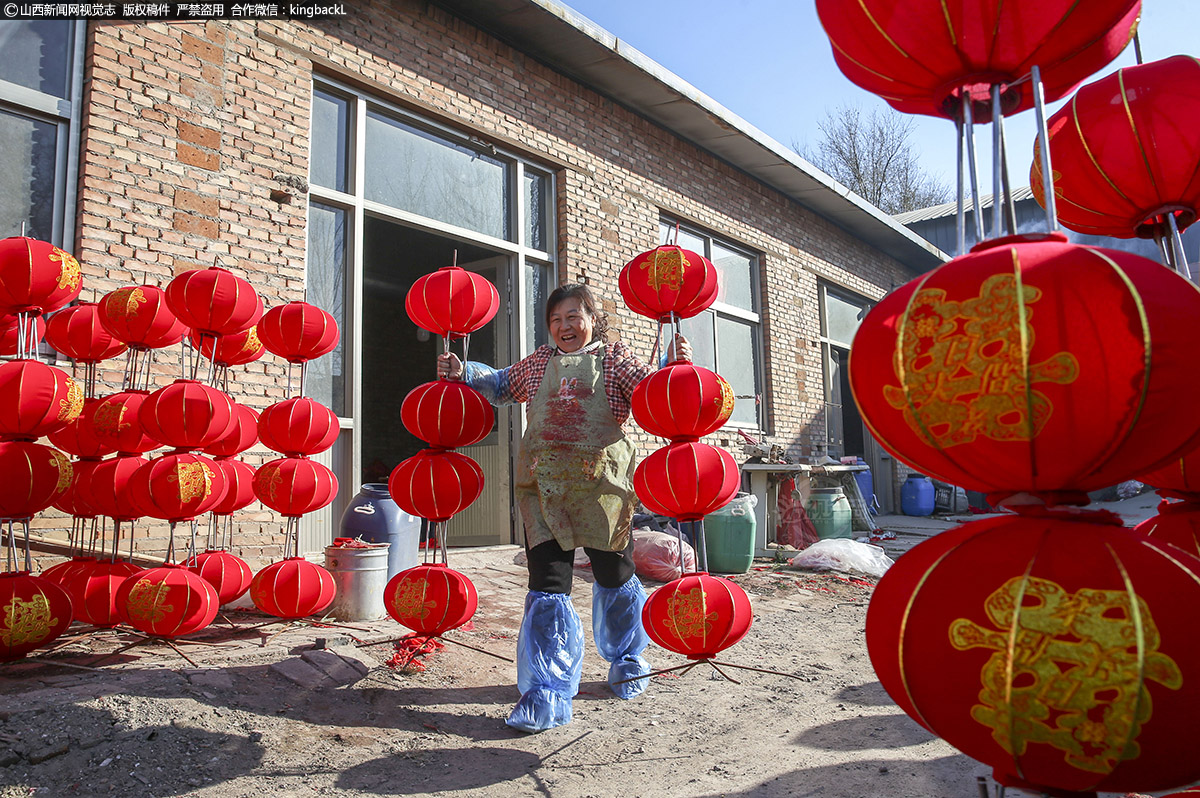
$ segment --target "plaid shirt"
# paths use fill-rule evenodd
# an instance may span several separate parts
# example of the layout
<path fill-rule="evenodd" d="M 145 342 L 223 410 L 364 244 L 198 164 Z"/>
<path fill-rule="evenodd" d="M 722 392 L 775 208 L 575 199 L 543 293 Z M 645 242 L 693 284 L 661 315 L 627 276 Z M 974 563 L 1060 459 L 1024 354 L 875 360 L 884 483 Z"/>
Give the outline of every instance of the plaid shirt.
<path fill-rule="evenodd" d="M 527 402 L 536 395 L 550 359 L 557 354 L 557 348 L 544 344 L 528 356 L 509 367 L 495 371 L 476 363 L 468 363 L 465 375 L 467 382 L 484 393 L 494 403 Z M 624 424 L 631 413 L 631 399 L 634 387 L 654 369 L 641 361 L 627 345 L 618 342 L 604 344 L 602 365 L 606 396 L 611 411 L 618 424 Z"/>

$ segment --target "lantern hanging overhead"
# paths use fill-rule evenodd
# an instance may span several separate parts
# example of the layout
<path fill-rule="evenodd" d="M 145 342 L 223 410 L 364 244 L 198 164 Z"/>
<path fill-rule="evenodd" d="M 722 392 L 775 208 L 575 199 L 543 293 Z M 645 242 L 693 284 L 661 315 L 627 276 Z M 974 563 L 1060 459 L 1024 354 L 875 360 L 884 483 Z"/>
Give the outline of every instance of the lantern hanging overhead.
<path fill-rule="evenodd" d="M 284 619 L 295 619 L 307 617 L 326 609 L 336 596 L 336 586 L 332 576 L 325 568 L 298 557 L 293 557 L 267 566 L 256 574 L 250 585 L 250 595 L 256 607 L 267 614 Z"/>
<path fill-rule="evenodd" d="M 474 460 L 457 452 L 446 450 L 424 449 L 397 465 L 389 477 L 388 488 L 393 499 L 401 509 L 410 514 L 438 522 L 445 521 L 474 502 L 482 493 L 484 478 L 482 470 Z"/>
<path fill-rule="evenodd" d="M 831 43 L 836 64 L 851 82 L 877 95 L 901 112 L 961 119 L 964 94 L 970 98 L 975 121 L 991 120 L 991 86 L 1000 86 L 1003 114 L 1009 115 L 1034 106 L 1032 82 L 1026 79 L 1035 65 L 1041 68 L 1047 101 L 1063 97 L 1079 83 L 1112 61 L 1130 42 L 1140 16 L 1141 0 L 982 0 L 861 0 L 851 3 L 840 0 L 816 0 L 819 18 Z"/>
<path fill-rule="evenodd" d="M 234 366 L 247 364 L 261 358 L 266 350 L 258 336 L 256 327 L 251 327 L 245 331 L 213 337 L 199 334 L 193 330 L 189 334 L 189 339 L 193 346 L 201 351 L 202 355 L 220 366 Z"/>
<path fill-rule="evenodd" d="M 337 439 L 340 429 L 338 418 L 332 410 L 310 397 L 298 397 L 279 402 L 268 407 L 259 414 L 258 431 L 260 441 L 269 448 L 286 456 L 303 456 L 312 455 L 329 449 Z"/>
<path fill-rule="evenodd" d="M 418 278 L 406 296 L 405 307 L 410 319 L 419 327 L 441 337 L 459 338 L 478 330 L 494 318 L 499 307 L 499 294 L 494 285 L 481 275 L 456 266 L 448 266 Z"/>
<path fill-rule="evenodd" d="M 70 459 L 54 448 L 33 442 L 19 441 L 0 441 L 0 504 L 0 519 L 27 519 L 49 507 L 68 490 L 72 482 L 73 472 Z"/>
<path fill-rule="evenodd" d="M 1200 60 L 1182 55 L 1122 69 L 1083 87 L 1048 121 L 1048 138 L 1058 219 L 1063 226 L 1081 233 L 1121 238 L 1165 236 L 1171 233 L 1165 214 L 1172 214 L 1180 231 L 1195 221 L 1200 205 L 1200 143 L 1192 133 L 1192 121 L 1200 118 Z M 1030 183 L 1038 203 L 1045 204 L 1041 150 L 1036 141 Z"/>
<path fill-rule="evenodd" d="M 337 323 L 333 316 L 315 305 L 306 302 L 294 301 L 267 311 L 257 325 L 257 336 L 266 349 L 289 362 L 302 363 L 332 352 L 337 346 L 340 337 Z"/>
<path fill-rule="evenodd" d="M 23 359 L 4 362 L 0 366 L 0 438 L 33 440 L 65 427 L 79 416 L 83 406 L 83 387 L 62 370 L 36 360 Z"/>
<path fill-rule="evenodd" d="M 219 550 L 209 550 L 200 554 L 186 563 L 186 567 L 193 573 L 206 580 L 216 591 L 220 605 L 228 604 L 244 595 L 250 587 L 253 575 L 249 565 L 243 560 L 227 551 Z"/>
<path fill-rule="evenodd" d="M 71 601 L 66 592 L 58 585 L 46 579 L 22 571 L 0 573 L 0 662 L 9 662 L 23 657 L 34 650 L 51 642 L 65 631 L 72 621 Z"/>
<path fill-rule="evenodd" d="M 234 422 L 234 402 L 228 394 L 195 380 L 180 379 L 148 395 L 138 409 L 138 420 L 148 436 L 170 447 L 180 449 L 202 449 L 222 439 Z"/>
<path fill-rule="evenodd" d="M 255 495 L 265 505 L 286 517 L 298 517 L 326 506 L 335 499 L 338 488 L 338 480 L 329 468 L 312 460 L 301 457 L 288 457 L 269 461 L 258 468 L 252 483 Z"/>
<path fill-rule="evenodd" d="M 97 362 L 118 356 L 127 350 L 126 344 L 112 335 L 100 321 L 100 306 L 91 302 L 81 302 L 54 314 L 46 327 L 46 341 L 58 351 L 79 362 Z"/>
<path fill-rule="evenodd" d="M 213 621 L 219 608 L 219 601 L 215 589 L 204 579 L 178 565 L 166 564 L 159 567 L 142 571 L 126 579 L 119 587 L 116 600 L 116 607 L 121 620 L 148 635 L 155 637 L 174 638 L 190 634 L 206 627 Z"/>
<path fill-rule="evenodd" d="M 73 256 L 50 243 L 23 236 L 15 236 L 0 240 L 0 313 L 19 313 L 48 314 L 66 305 L 78 296 L 83 283 L 79 264 Z"/>
<path fill-rule="evenodd" d="M 686 574 L 654 591 L 643 606 L 642 619 L 646 632 L 658 645 L 692 659 L 703 660 L 709 659 L 740 641 L 748 632 L 752 623 L 752 610 L 749 598 L 742 588 L 729 580 L 704 573 Z"/>
<path fill-rule="evenodd" d="M 114 458 L 98 462 L 90 469 L 76 473 L 75 489 L 79 492 L 79 500 L 96 510 L 98 514 L 110 517 L 117 521 L 131 521 L 143 516 L 144 510 L 130 488 L 130 481 L 137 470 L 148 462 L 145 458 L 134 455 L 120 455 Z"/>
<path fill-rule="evenodd" d="M 161 447 L 160 442 L 147 435 L 139 419 L 141 406 L 149 395 L 147 391 L 129 390 L 101 397 L 90 418 L 93 434 L 102 445 L 124 454 L 141 454 Z"/>
<path fill-rule="evenodd" d="M 165 290 L 166 300 L 170 309 L 180 321 L 197 332 L 206 336 L 219 336 L 243 332 L 258 322 L 263 314 L 262 300 L 249 282 L 225 269 L 215 266 L 186 272 L 172 279 Z"/>
<path fill-rule="evenodd" d="M 13 315 L 0 316 L 0 356 L 8 356 L 31 353 L 43 339 L 46 331 L 46 322 L 42 317 L 38 316 L 28 320 L 30 326 L 26 334 L 25 346 L 22 348 L 21 333 L 22 318 Z"/>
<path fill-rule="evenodd" d="M 453 448 L 471 445 L 482 440 L 491 432 L 494 422 L 494 412 L 491 405 L 479 392 L 460 381 L 441 380 L 422 384 L 413 389 L 404 399 L 401 406 L 401 420 L 406 429 L 435 448 Z"/>
<path fill-rule="evenodd" d="M 232 458 L 219 458 L 213 461 L 214 466 L 222 471 L 225 483 L 223 498 L 210 511 L 217 515 L 229 515 L 251 504 L 256 498 L 253 485 L 256 468 L 242 461 Z"/>
<path fill-rule="evenodd" d="M 389 615 L 400 624 L 422 635 L 439 636 L 466 623 L 476 612 L 478 601 L 477 592 L 469 577 L 440 563 L 421 565 L 399 572 L 389 581 L 384 591 L 384 605 Z"/>
<path fill-rule="evenodd" d="M 636 468 L 633 481 L 638 497 L 647 508 L 653 512 L 683 521 L 695 521 L 727 504 L 736 494 L 740 481 L 738 466 L 732 455 L 723 448 L 697 442 L 678 442 L 651 452 Z"/>
<path fill-rule="evenodd" d="M 231 425 L 220 439 L 204 448 L 203 453 L 215 457 L 233 457 L 251 448 L 258 440 L 258 425 L 259 413 L 246 405 L 234 402 L 233 417 Z"/>
<path fill-rule="evenodd" d="M 197 454 L 174 452 L 151 460 L 141 466 L 130 477 L 128 488 L 134 501 L 145 515 L 173 522 L 191 520 L 217 506 L 225 495 L 225 472 L 208 458 Z"/>
<path fill-rule="evenodd" d="M 626 304 L 635 312 L 654 319 L 664 320 L 673 313 L 681 318 L 688 318 L 696 315 L 708 308 L 716 298 L 719 286 L 716 269 L 708 259 L 697 253 L 674 245 L 664 245 L 640 254 L 624 266 L 619 276 L 619 287 Z"/>
<path fill-rule="evenodd" d="M 99 303 L 100 322 L 112 336 L 131 347 L 138 349 L 156 349 L 180 343 L 187 328 L 169 309 L 164 291 L 153 285 L 119 288 L 105 295 Z"/>
<path fill-rule="evenodd" d="M 1036 493 L 1055 503 L 1086 503 L 1084 492 L 1115 484 L 1176 458 L 1200 430 L 1200 418 L 1178 399 L 1200 391 L 1200 373 L 1193 367 L 1194 319 L 1200 317 L 1200 290 L 1184 278 L 1151 261 L 1129 253 L 1074 245 L 1057 233 L 1032 240 L 1013 238 L 990 241 L 890 293 L 868 314 L 856 334 L 850 360 L 850 383 L 866 424 L 883 446 L 911 467 L 947 483 L 992 494 L 993 504 L 1019 492 Z M 1103 323 L 1097 323 L 1096 308 L 1105 308 Z"/>
<path fill-rule="evenodd" d="M 657 370 L 641 380 L 632 393 L 632 413 L 637 424 L 651 434 L 676 441 L 683 439 L 694 440 L 714 432 L 723 426 L 733 411 L 735 398 L 732 388 L 726 380 L 711 370 L 685 362 L 676 362 Z"/>

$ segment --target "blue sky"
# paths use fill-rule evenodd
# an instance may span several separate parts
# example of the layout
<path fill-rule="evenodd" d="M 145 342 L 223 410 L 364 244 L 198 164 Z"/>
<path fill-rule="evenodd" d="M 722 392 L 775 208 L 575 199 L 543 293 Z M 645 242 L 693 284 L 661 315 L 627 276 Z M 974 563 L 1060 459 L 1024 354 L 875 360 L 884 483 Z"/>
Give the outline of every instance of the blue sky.
<path fill-rule="evenodd" d="M 811 0 L 564 0 L 567 5 L 623 40 L 784 145 L 815 143 L 820 136 L 815 124 L 825 111 L 843 104 L 888 108 L 882 100 L 850 83 L 839 72 Z M 1143 55 L 1147 61 L 1182 53 L 1195 55 L 1200 51 L 1200 0 L 1144 0 L 1140 32 Z M 953 187 L 955 176 L 955 141 L 953 124 L 947 120 L 918 116 L 913 143 L 924 167 Z M 1032 109 L 1005 121 L 1012 185 L 1027 184 L 1036 127 Z M 991 127 L 983 126 L 976 131 L 980 163 L 991 164 Z M 1100 75 L 1136 63 L 1132 45 Z M 981 168 L 981 192 L 990 193 L 990 166 Z M 1050 105 L 1051 112 L 1062 103 Z"/>

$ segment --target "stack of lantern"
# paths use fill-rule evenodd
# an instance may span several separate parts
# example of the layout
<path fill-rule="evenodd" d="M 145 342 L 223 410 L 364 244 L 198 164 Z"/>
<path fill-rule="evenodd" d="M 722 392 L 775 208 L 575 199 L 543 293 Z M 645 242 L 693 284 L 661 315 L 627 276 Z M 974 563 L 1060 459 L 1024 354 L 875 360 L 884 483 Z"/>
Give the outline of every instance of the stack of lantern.
<path fill-rule="evenodd" d="M 261 502 L 286 518 L 284 559 L 260 570 L 251 581 L 250 594 L 255 605 L 266 614 L 290 620 L 318 613 L 333 603 L 336 588 L 331 574 L 322 567 L 299 556 L 299 518 L 329 505 L 337 495 L 338 480 L 330 468 L 309 458 L 332 447 L 341 429 L 335 412 L 303 394 L 306 365 L 311 360 L 333 352 L 339 341 L 338 325 L 332 315 L 311 303 L 296 301 L 270 309 L 262 318 L 256 332 L 264 347 L 289 363 L 288 397 L 264 409 L 258 417 L 257 434 L 264 445 L 284 456 L 260 465 L 251 482 L 253 493 Z M 292 397 L 292 367 L 301 367 L 297 395 Z"/>
<path fill-rule="evenodd" d="M 635 421 L 648 432 L 671 442 L 652 453 L 637 466 L 633 485 L 642 503 L 652 512 L 693 524 L 701 554 L 700 572 L 684 573 L 681 539 L 680 577 L 654 591 L 643 608 L 643 624 L 649 636 L 661 646 L 696 661 L 711 662 L 718 652 L 735 644 L 747 633 L 753 620 L 747 594 L 730 580 L 708 575 L 703 546 L 703 517 L 731 501 L 741 481 L 737 465 L 730 452 L 699 440 L 724 426 L 734 407 L 734 397 L 730 385 L 715 372 L 678 358 L 646 377 L 634 389 L 631 408 Z M 659 340 L 665 323 L 676 329 L 679 319 L 692 317 L 709 307 L 717 295 L 717 273 L 711 262 L 697 253 L 672 245 L 661 246 L 637 256 L 621 270 L 619 286 L 628 307 L 659 322 Z"/>
<path fill-rule="evenodd" d="M 1089 492 L 1155 469 L 1179 457 L 1200 432 L 1200 419 L 1184 399 L 1200 390 L 1192 338 L 1200 302 L 1196 287 L 1157 263 L 1123 252 L 1071 245 L 1060 235 L 993 240 L 894 291 L 870 312 L 857 332 L 849 369 L 853 394 L 872 433 L 899 461 L 949 483 L 988 493 L 989 502 L 1013 509 L 1017 515 L 963 525 L 917 546 L 882 578 L 868 611 L 866 642 L 884 688 L 913 718 L 966 753 L 992 766 L 999 783 L 1061 795 L 1163 790 L 1200 779 L 1200 765 L 1187 754 L 1187 734 L 1200 687 L 1200 653 L 1184 608 L 1200 597 L 1200 558 L 1121 525 L 1110 514 L 1082 509 Z"/>
<path fill-rule="evenodd" d="M 463 574 L 447 566 L 446 527 L 450 518 L 468 507 L 482 494 L 484 477 L 481 467 L 471 458 L 454 449 L 479 442 L 490 433 L 495 418 L 491 406 L 481 394 L 462 382 L 441 379 L 417 386 L 405 397 L 400 411 L 406 429 L 430 446 L 398 464 L 389 476 L 388 490 L 399 507 L 409 514 L 427 519 L 431 526 L 426 547 L 426 562 L 394 575 L 383 592 L 385 608 L 393 619 L 420 636 L 436 637 L 469 621 L 477 607 L 475 585 Z M 442 338 L 444 351 L 448 353 L 451 339 L 464 339 L 464 361 L 470 334 L 487 324 L 498 311 L 499 296 L 495 287 L 484 277 L 453 265 L 418 278 L 406 296 L 406 310 L 416 325 Z M 440 546 L 441 562 L 429 562 L 434 539 Z"/>

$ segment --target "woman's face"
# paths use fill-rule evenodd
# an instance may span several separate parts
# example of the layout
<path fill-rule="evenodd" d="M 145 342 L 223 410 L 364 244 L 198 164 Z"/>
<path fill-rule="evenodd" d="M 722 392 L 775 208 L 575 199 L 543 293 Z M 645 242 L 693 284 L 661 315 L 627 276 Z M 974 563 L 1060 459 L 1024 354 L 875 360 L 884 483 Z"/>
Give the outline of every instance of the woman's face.
<path fill-rule="evenodd" d="M 577 297 L 568 297 L 557 304 L 549 313 L 549 329 L 552 339 L 563 352 L 574 352 L 589 343 L 593 336 L 594 320 Z"/>

